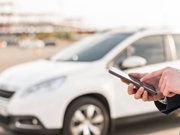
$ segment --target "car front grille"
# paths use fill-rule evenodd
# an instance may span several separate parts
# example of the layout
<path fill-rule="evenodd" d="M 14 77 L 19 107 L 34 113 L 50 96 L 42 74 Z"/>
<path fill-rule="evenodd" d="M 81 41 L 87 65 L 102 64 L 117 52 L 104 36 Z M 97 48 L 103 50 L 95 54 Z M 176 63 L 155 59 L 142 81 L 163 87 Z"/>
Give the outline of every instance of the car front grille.
<path fill-rule="evenodd" d="M 15 92 L 9 91 L 4 90 L 0 89 L 0 97 L 7 98 L 8 98 L 8 99 L 12 97 Z"/>

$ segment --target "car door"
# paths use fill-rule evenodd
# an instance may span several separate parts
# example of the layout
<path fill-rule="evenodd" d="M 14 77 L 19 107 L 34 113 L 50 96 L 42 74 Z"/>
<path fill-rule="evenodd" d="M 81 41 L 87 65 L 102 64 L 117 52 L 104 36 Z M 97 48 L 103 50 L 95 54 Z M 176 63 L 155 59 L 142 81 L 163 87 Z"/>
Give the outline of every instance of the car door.
<path fill-rule="evenodd" d="M 131 72 L 150 72 L 164 67 L 169 65 L 171 63 L 171 59 L 168 52 L 169 51 L 168 47 L 168 43 L 165 39 L 163 35 L 154 35 L 152 36 L 148 36 L 140 39 L 134 42 L 121 52 L 118 55 L 113 61 L 113 66 L 128 73 Z M 126 85 L 122 83 L 117 79 L 115 80 L 114 80 L 116 100 L 115 100 L 118 116 L 126 116 L 139 114 L 152 112 L 157 111 L 157 110 L 153 102 L 147 102 L 145 103 L 141 100 L 135 100 L 134 97 L 127 94 L 127 85 Z M 131 56 L 139 56 L 145 59 L 146 59 L 147 62 L 145 66 L 128 69 L 122 69 L 122 64 L 123 60 Z"/>

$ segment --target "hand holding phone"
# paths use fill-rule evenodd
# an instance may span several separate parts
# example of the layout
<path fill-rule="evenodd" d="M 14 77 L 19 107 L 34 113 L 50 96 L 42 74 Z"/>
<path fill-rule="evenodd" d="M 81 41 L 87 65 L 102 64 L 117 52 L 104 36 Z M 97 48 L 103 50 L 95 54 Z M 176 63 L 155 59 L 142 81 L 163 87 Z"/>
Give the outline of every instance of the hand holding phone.
<path fill-rule="evenodd" d="M 110 73 L 120 78 L 128 83 L 132 83 L 133 84 L 138 88 L 142 87 L 149 93 L 155 95 L 157 94 L 157 92 L 154 87 L 154 86 L 151 85 L 147 83 L 143 82 L 142 83 L 139 79 L 129 75 L 125 73 L 120 70 L 117 69 L 113 67 L 112 66 L 109 70 L 109 74 Z"/>

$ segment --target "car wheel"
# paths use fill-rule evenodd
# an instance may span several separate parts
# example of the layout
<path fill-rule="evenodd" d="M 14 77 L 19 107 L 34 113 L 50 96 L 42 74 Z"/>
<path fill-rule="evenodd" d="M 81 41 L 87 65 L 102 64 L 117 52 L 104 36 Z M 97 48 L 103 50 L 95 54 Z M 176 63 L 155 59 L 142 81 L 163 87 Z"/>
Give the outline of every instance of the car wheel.
<path fill-rule="evenodd" d="M 68 108 L 66 112 L 64 122 L 63 135 L 106 135 L 108 131 L 109 125 L 109 115 L 107 110 L 103 104 L 102 102 L 97 99 L 90 97 L 82 97 L 72 102 Z"/>

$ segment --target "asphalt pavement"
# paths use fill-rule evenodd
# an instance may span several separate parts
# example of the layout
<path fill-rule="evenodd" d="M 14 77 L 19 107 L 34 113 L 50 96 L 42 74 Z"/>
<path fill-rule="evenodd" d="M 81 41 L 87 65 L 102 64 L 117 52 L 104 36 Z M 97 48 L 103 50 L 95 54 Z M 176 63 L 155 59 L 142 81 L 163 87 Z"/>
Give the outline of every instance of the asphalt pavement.
<path fill-rule="evenodd" d="M 156 118 L 150 119 L 145 120 L 133 123 L 131 123 L 123 125 L 118 126 L 118 129 L 113 133 L 108 134 L 111 135 L 179 135 L 180 129 L 180 113 L 176 115 L 174 115 L 164 116 Z M 14 135 L 14 134 L 7 132 L 5 132 L 1 127 L 0 130 L 0 135 Z"/>

